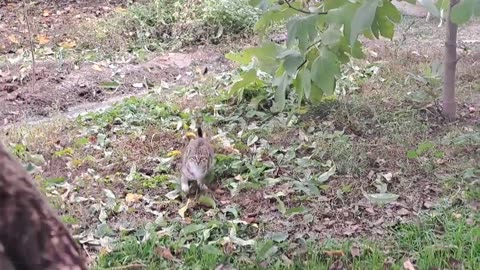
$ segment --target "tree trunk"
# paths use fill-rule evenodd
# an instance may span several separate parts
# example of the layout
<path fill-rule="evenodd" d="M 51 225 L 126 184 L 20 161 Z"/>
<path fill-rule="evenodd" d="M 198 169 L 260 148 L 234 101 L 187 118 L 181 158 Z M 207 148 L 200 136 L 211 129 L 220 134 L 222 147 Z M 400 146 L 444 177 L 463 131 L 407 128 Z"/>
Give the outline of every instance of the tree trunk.
<path fill-rule="evenodd" d="M 65 226 L 61 223 L 41 193 L 36 189 L 35 185 L 27 172 L 7 151 L 0 143 L 0 268 L 7 270 L 37 270 L 41 269 L 50 270 L 87 270 L 79 248 Z"/>
<path fill-rule="evenodd" d="M 442 100 L 442 112 L 444 117 L 449 121 L 454 121 L 456 117 L 455 88 L 455 79 L 457 59 L 456 48 L 457 36 L 457 32 L 458 26 L 451 21 L 451 11 L 453 7 L 460 1 L 458 0 L 451 0 L 448 12 L 447 21 L 446 33 L 445 52 L 444 75 L 443 89 Z"/>

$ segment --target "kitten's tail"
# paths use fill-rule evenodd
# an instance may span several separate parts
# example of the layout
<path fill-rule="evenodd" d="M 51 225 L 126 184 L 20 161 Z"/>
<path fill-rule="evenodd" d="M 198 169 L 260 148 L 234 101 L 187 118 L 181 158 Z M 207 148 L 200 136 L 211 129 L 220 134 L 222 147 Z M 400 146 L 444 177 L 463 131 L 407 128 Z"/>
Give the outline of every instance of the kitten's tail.
<path fill-rule="evenodd" d="M 201 126 L 197 127 L 197 131 L 198 137 L 203 137 L 203 132 L 201 127 L 199 127 Z"/>

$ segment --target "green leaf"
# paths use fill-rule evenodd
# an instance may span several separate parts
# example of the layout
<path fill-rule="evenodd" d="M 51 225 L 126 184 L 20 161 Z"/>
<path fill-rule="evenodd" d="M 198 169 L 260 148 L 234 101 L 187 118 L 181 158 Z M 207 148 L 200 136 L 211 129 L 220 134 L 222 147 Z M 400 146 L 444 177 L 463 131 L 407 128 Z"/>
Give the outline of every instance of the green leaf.
<path fill-rule="evenodd" d="M 312 82 L 311 87 L 310 101 L 313 102 L 311 103 L 317 104 L 321 102 L 324 95 L 324 92 L 318 87 L 314 84 Z"/>
<path fill-rule="evenodd" d="M 365 0 L 361 7 L 356 11 L 354 16 L 351 22 L 350 45 L 351 47 L 357 39 L 360 34 L 370 29 L 371 29 L 375 16 L 377 8 L 379 4 L 379 0 Z"/>
<path fill-rule="evenodd" d="M 216 204 L 214 200 L 211 198 L 204 195 L 202 195 L 198 200 L 198 204 L 201 205 L 211 208 L 215 209 L 216 208 Z"/>
<path fill-rule="evenodd" d="M 118 88 L 121 84 L 119 82 L 113 81 L 109 81 L 105 82 L 100 82 L 98 86 L 102 88 L 109 89 L 114 89 Z"/>
<path fill-rule="evenodd" d="M 266 242 L 261 245 L 257 251 L 257 253 L 258 259 L 262 261 L 269 257 L 270 257 L 276 253 L 278 251 L 278 247 L 275 245 L 274 244 L 272 240 L 267 240 Z"/>
<path fill-rule="evenodd" d="M 465 23 L 468 22 L 473 15 L 475 7 L 476 1 L 477 0 L 459 0 L 461 1 L 452 8 L 451 19 L 455 24 L 460 25 Z"/>
<path fill-rule="evenodd" d="M 290 80 L 287 73 L 285 72 L 282 76 L 275 78 L 272 84 L 276 87 L 276 89 L 274 97 L 275 99 L 274 104 L 272 107 L 272 111 L 277 112 L 283 111 L 285 107 L 286 101 L 286 91 L 288 86 L 290 82 Z"/>
<path fill-rule="evenodd" d="M 422 155 L 434 147 L 434 144 L 432 142 L 428 141 L 421 143 L 418 146 L 416 151 L 418 155 Z"/>
<path fill-rule="evenodd" d="M 361 4 L 348 2 L 337 8 L 329 10 L 326 16 L 327 23 L 331 24 L 335 24 L 339 26 L 343 26 L 343 33 L 345 37 L 350 37 L 352 28 L 351 19 L 354 15 L 357 10 Z"/>
<path fill-rule="evenodd" d="M 325 183 L 331 176 L 335 174 L 336 170 L 336 166 L 334 164 L 328 171 L 321 174 L 316 181 L 321 184 L 321 183 Z"/>
<path fill-rule="evenodd" d="M 288 234 L 285 232 L 276 232 L 272 234 L 271 237 L 272 240 L 278 243 L 285 241 L 288 237 Z"/>
<path fill-rule="evenodd" d="M 267 30 L 269 26 L 276 23 L 281 22 L 295 15 L 297 15 L 297 11 L 294 10 L 286 6 L 284 7 L 277 8 L 275 9 L 271 9 L 263 13 L 261 17 L 259 19 L 255 24 L 254 29 L 255 32 L 264 33 L 266 29 Z"/>
<path fill-rule="evenodd" d="M 399 195 L 390 193 L 384 193 L 368 194 L 364 193 L 364 196 L 369 200 L 374 203 L 379 204 L 387 204 L 397 200 L 399 197 Z"/>
<path fill-rule="evenodd" d="M 417 152 L 414 150 L 410 150 L 408 151 L 407 152 L 407 158 L 412 159 L 414 159 L 418 157 L 419 156 Z"/>
<path fill-rule="evenodd" d="M 311 15 L 303 16 L 292 17 L 287 24 L 287 47 L 291 47 L 295 45 L 295 41 L 298 41 L 298 46 L 301 52 L 305 52 L 308 46 L 314 41 L 318 34 L 316 26 L 319 20 L 323 20 L 323 17 L 316 14 Z"/>
<path fill-rule="evenodd" d="M 248 86 L 252 85 L 253 84 L 258 84 L 262 85 L 264 83 L 257 77 L 257 73 L 256 69 L 252 69 L 248 71 L 241 74 L 241 79 L 237 81 L 230 86 L 230 95 L 235 95 L 235 94 L 239 95 L 239 97 L 240 101 L 241 101 L 243 97 L 242 90 Z"/>
<path fill-rule="evenodd" d="M 181 234 L 184 235 L 188 235 L 193 233 L 198 232 L 206 228 L 207 227 L 203 224 L 191 224 L 189 225 L 188 225 L 181 230 Z"/>
<path fill-rule="evenodd" d="M 302 214 L 306 212 L 307 210 L 306 208 L 302 207 L 296 207 L 289 209 L 285 212 L 285 216 L 290 217 L 291 217 L 298 214 Z"/>
<path fill-rule="evenodd" d="M 251 146 L 252 145 L 256 142 L 257 142 L 259 138 L 255 135 L 253 134 L 249 136 L 247 140 L 247 146 Z"/>
<path fill-rule="evenodd" d="M 279 57 L 279 58 L 283 59 L 283 65 L 288 75 L 293 76 L 297 73 L 298 67 L 304 62 L 304 58 L 299 52 L 292 50 L 286 50 L 286 51 L 282 53 Z"/>
<path fill-rule="evenodd" d="M 233 235 L 229 235 L 229 239 L 234 243 L 241 246 L 251 246 L 255 245 L 255 240 L 251 239 L 249 240 L 245 240 Z"/>
<path fill-rule="evenodd" d="M 336 75 L 340 75 L 340 68 L 337 59 L 336 55 L 334 54 L 325 47 L 322 47 L 320 51 L 320 55 L 312 64 L 312 68 L 311 73 L 314 84 L 322 90 L 324 95 L 332 95 L 335 89 L 335 85 Z"/>
<path fill-rule="evenodd" d="M 383 2 L 383 5 L 377 8 L 375 24 L 379 30 L 381 35 L 386 38 L 393 39 L 394 33 L 394 27 L 395 27 L 394 23 L 399 23 L 401 20 L 401 14 L 392 3 L 387 1 L 388 2 Z"/>
<path fill-rule="evenodd" d="M 341 41 L 342 34 L 338 25 L 332 24 L 321 34 L 322 45 L 323 44 L 327 46 L 331 46 L 336 44 Z"/>
<path fill-rule="evenodd" d="M 284 49 L 279 45 L 272 42 L 265 42 L 262 46 L 247 48 L 238 53 L 229 53 L 225 55 L 227 59 L 231 60 L 241 65 L 248 65 L 254 58 L 257 60 L 256 64 L 259 69 L 270 74 L 273 74 L 277 68 L 278 64 L 277 56 Z"/>

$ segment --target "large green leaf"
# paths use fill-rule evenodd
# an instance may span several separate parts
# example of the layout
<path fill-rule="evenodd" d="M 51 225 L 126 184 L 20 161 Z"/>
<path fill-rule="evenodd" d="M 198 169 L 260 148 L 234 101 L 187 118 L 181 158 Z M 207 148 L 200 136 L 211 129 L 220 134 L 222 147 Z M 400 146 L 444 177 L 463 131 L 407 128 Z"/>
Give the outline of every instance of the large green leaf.
<path fill-rule="evenodd" d="M 341 41 L 340 40 L 342 36 L 342 34 L 339 26 L 332 24 L 333 25 L 329 25 L 329 26 L 321 35 L 322 44 L 326 45 L 327 46 L 331 46 L 336 44 Z"/>
<path fill-rule="evenodd" d="M 377 8 L 376 14 L 376 18 L 375 22 L 382 36 L 393 40 L 395 23 L 399 23 L 401 20 L 401 13 L 397 9 L 392 3 L 388 1 L 384 1 L 382 5 Z"/>
<path fill-rule="evenodd" d="M 273 8 L 265 12 L 259 19 L 256 23 L 254 27 L 254 31 L 261 33 L 264 33 L 268 28 L 270 26 L 275 23 L 281 22 L 293 16 L 298 14 L 298 12 L 290 8 L 289 9 L 287 5 L 283 7 L 279 7 Z"/>
<path fill-rule="evenodd" d="M 455 24 L 460 25 L 465 23 L 468 22 L 473 15 L 474 13 L 475 3 L 476 5 L 477 0 L 459 0 L 461 1 L 452 8 L 451 19 Z"/>
<path fill-rule="evenodd" d="M 351 21 L 351 31 L 349 40 L 350 42 L 351 47 L 357 39 L 358 35 L 370 29 L 374 20 L 377 8 L 379 4 L 379 0 L 365 0 L 361 7 L 357 9 Z"/>
<path fill-rule="evenodd" d="M 285 50 L 281 55 L 280 53 L 279 58 L 283 60 L 283 65 L 285 69 L 286 72 L 291 76 L 295 75 L 297 71 L 299 66 L 304 62 L 304 58 L 298 51 L 292 50 Z"/>
<path fill-rule="evenodd" d="M 290 82 L 290 79 L 286 71 L 280 76 L 275 78 L 272 85 L 276 87 L 275 96 L 274 94 L 275 99 L 274 104 L 272 108 L 272 111 L 277 112 L 283 111 L 285 107 L 286 101 L 286 91 L 288 86 Z"/>
<path fill-rule="evenodd" d="M 333 94 L 335 88 L 335 84 L 336 76 L 340 74 L 340 69 L 339 64 L 337 60 L 337 56 L 325 47 L 322 47 L 320 51 L 320 55 L 312 64 L 312 68 L 311 73 L 314 84 L 322 90 L 324 94 L 329 95 Z"/>
<path fill-rule="evenodd" d="M 264 46 L 248 48 L 238 53 L 230 53 L 226 54 L 226 58 L 230 60 L 238 63 L 242 65 L 247 65 L 255 58 L 257 61 L 258 68 L 267 73 L 273 74 L 277 67 L 279 63 L 277 59 L 278 54 L 284 50 L 281 46 L 272 42 L 267 42 L 262 45 Z"/>
<path fill-rule="evenodd" d="M 356 3 L 347 2 L 339 8 L 333 9 L 328 11 L 328 15 L 326 16 L 326 20 L 328 24 L 332 24 L 340 26 L 343 26 L 343 30 L 344 36 L 349 38 L 351 33 L 351 19 L 354 15 L 357 10 L 360 6 L 360 4 Z"/>
<path fill-rule="evenodd" d="M 298 46 L 301 52 L 304 52 L 310 44 L 314 41 L 318 34 L 317 23 L 321 20 L 323 20 L 322 17 L 315 14 L 310 15 L 292 17 L 287 24 L 287 46 L 292 47 L 298 40 Z"/>

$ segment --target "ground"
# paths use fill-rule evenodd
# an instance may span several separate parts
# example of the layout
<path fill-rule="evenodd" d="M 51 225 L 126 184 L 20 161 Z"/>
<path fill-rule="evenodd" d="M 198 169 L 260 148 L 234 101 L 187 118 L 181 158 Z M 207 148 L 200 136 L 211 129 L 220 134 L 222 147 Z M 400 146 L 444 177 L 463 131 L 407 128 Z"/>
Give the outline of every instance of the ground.
<path fill-rule="evenodd" d="M 232 82 L 234 65 L 225 58 L 225 53 L 248 45 L 244 37 L 234 44 L 188 46 L 178 50 L 154 51 L 145 55 L 135 51 L 121 55 L 61 44 L 83 42 L 66 25 L 96 22 L 127 6 L 125 1 L 83 3 L 60 1 L 56 4 L 36 3 L 30 27 L 49 41 L 33 40 L 37 49 L 34 84 L 32 78 L 26 22 L 15 24 L 22 9 L 20 3 L 2 4 L 0 11 L 2 36 L 0 63 L 0 112 L 3 140 L 31 172 L 41 189 L 83 247 L 92 267 L 96 269 L 125 266 L 131 268 L 231 269 L 281 268 L 291 265 L 299 269 L 346 269 L 337 264 L 347 265 L 348 269 L 402 269 L 408 261 L 420 269 L 477 269 L 480 265 L 479 225 L 480 113 L 480 82 L 477 72 L 480 62 L 479 22 L 467 24 L 459 33 L 461 48 L 458 72 L 458 122 L 445 123 L 439 113 L 439 81 L 433 62 L 441 59 L 444 37 L 435 20 L 425 23 L 423 18 L 405 16 L 393 40 L 365 40 L 368 58 L 348 65 L 339 85 L 348 95 L 311 108 L 301 108 L 289 122 L 283 114 L 275 115 L 246 104 L 232 104 L 223 89 Z M 191 110 L 201 111 L 210 129 L 216 154 L 216 180 L 209 194 L 183 199 L 176 193 L 180 151 L 185 144 L 185 130 L 193 125 Z"/>

